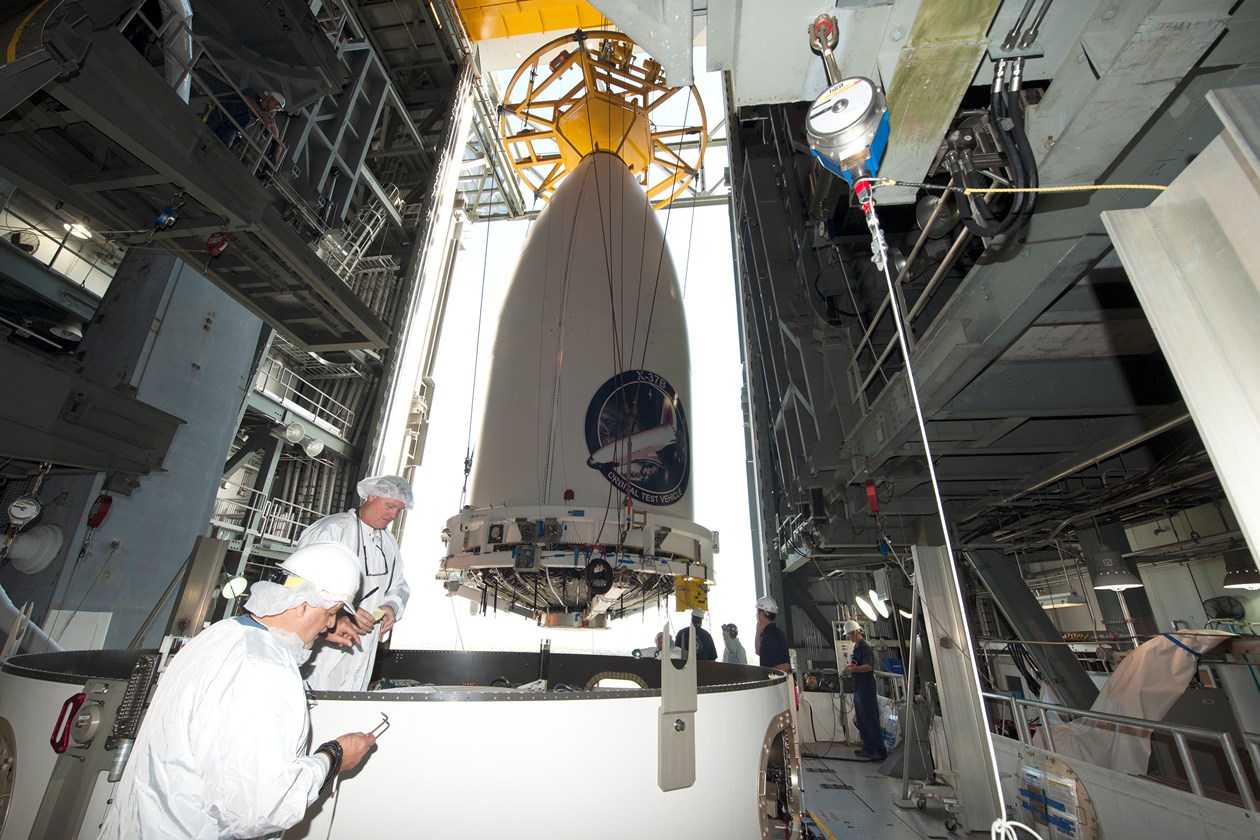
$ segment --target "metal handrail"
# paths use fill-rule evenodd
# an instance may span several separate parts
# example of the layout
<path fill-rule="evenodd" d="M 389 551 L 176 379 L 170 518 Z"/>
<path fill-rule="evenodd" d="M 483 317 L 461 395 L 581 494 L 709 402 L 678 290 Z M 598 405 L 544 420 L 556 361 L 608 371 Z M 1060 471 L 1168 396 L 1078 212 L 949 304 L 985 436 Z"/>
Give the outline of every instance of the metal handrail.
<path fill-rule="evenodd" d="M 1233 740 L 1229 734 L 1186 725 L 1152 721 L 1092 710 L 1084 710 L 1038 701 L 1016 698 L 1008 693 L 981 692 L 983 698 L 1010 704 L 1021 746 L 1036 747 L 1057 754 L 1050 725 L 1044 725 L 1038 730 L 1045 735 L 1047 747 L 1032 744 L 1028 736 L 1029 729 L 1025 708 L 1029 707 L 1069 716 L 1113 723 L 1118 725 L 1164 733 L 1172 737 L 1180 758 L 1192 793 L 1205 798 L 1203 785 L 1189 753 L 1186 738 L 1193 738 L 1199 741 L 1215 742 L 1220 746 L 1228 764 L 1236 786 L 1247 810 L 1257 811 L 1257 803 Z M 1247 733 L 1243 736 L 1255 767 L 1260 768 L 1260 735 Z"/>
<path fill-rule="evenodd" d="M 310 524 L 327 514 L 283 499 L 272 499 L 267 504 L 259 530 L 261 539 L 291 545 L 296 544 L 301 534 Z"/>
<path fill-rule="evenodd" d="M 256 490 L 233 482 L 223 482 L 226 488 L 238 491 L 243 490 L 247 491 L 245 497 L 216 497 L 210 523 L 216 526 L 233 530 L 238 530 L 243 533 L 250 533 L 256 526 L 266 507 L 266 498 Z"/>
<path fill-rule="evenodd" d="M 881 353 L 876 353 L 874 342 L 874 333 L 885 315 L 891 312 L 891 297 L 885 294 L 861 337 L 855 346 L 852 359 L 849 364 L 851 371 L 851 379 L 855 384 L 853 403 L 865 402 L 863 395 L 883 369 L 885 363 L 893 352 L 898 349 L 895 336 L 891 338 Z M 921 294 L 905 316 L 906 327 L 910 328 L 926 306 L 971 237 L 970 231 L 964 230 L 959 233 Z M 925 224 L 902 268 L 897 273 L 893 285 L 900 292 L 907 280 L 912 265 L 924 246 L 928 238 L 927 232 L 940 214 L 947 207 L 949 193 L 945 192 L 937 203 Z M 859 364 L 864 352 L 870 352 L 874 360 L 869 371 L 864 377 Z M 915 342 L 912 333 L 909 337 L 912 347 Z"/>
<path fill-rule="evenodd" d="M 255 390 L 289 403 L 310 414 L 313 420 L 327 424 L 333 432 L 343 433 L 355 425 L 355 412 L 326 393 L 296 372 L 277 361 L 272 365 L 261 365 L 254 382 Z"/>

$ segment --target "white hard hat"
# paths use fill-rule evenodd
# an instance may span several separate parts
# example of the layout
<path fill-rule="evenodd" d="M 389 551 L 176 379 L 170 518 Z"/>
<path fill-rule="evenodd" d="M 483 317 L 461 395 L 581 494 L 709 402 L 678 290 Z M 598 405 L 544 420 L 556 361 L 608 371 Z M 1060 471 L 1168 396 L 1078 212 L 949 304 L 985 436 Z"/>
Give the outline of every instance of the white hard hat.
<path fill-rule="evenodd" d="M 769 613 L 777 614 L 778 610 L 777 602 L 771 596 L 763 596 L 756 601 L 756 609 Z"/>
<path fill-rule="evenodd" d="M 843 626 L 843 633 L 846 634 L 856 631 L 861 631 L 861 627 L 856 620 L 847 620 Z"/>
<path fill-rule="evenodd" d="M 283 95 L 275 91 L 269 90 L 263 92 L 261 99 L 272 98 L 278 103 L 277 107 L 282 110 L 286 105 L 286 101 Z"/>
<path fill-rule="evenodd" d="M 381 498 L 395 500 L 403 503 L 407 509 L 411 509 L 413 505 L 413 490 L 404 477 L 393 475 L 386 475 L 366 478 L 359 482 L 356 488 L 360 499 L 366 500 L 370 496 L 376 496 Z"/>
<path fill-rule="evenodd" d="M 691 617 L 694 619 L 703 619 L 705 613 L 703 609 L 699 608 L 694 608 L 691 612 Z"/>
<path fill-rule="evenodd" d="M 294 576 L 313 584 L 328 601 L 352 605 L 360 587 L 360 574 L 357 555 L 342 543 L 331 541 L 318 541 L 299 548 L 281 563 L 280 567 L 291 575 L 286 585 L 299 585 L 301 581 L 294 582 Z"/>

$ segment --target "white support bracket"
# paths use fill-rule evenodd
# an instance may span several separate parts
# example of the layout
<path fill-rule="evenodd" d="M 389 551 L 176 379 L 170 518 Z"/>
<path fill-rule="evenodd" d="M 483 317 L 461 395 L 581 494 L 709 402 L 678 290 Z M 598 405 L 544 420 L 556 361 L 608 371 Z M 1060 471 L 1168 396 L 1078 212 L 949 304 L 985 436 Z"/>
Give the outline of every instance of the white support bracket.
<path fill-rule="evenodd" d="M 685 667 L 676 667 L 670 653 L 672 647 L 668 622 L 663 628 L 664 635 L 661 651 L 661 704 L 658 722 L 658 785 L 662 792 L 691 787 L 695 781 L 695 714 L 697 710 L 697 690 L 695 640 L 697 633 L 688 633 Z"/>

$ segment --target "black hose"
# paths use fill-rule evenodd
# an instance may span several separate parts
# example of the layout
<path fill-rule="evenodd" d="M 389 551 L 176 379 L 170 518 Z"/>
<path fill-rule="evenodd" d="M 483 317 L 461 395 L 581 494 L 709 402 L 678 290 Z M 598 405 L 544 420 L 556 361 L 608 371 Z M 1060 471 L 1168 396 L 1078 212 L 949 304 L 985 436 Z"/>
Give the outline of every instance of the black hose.
<path fill-rule="evenodd" d="M 1027 189 L 1035 189 L 1039 187 L 1039 175 L 1034 155 L 1025 128 L 1025 118 L 1022 102 L 1017 90 L 1006 93 L 1008 100 L 1007 110 L 1013 122 L 1012 133 L 1017 151 L 1027 173 Z M 1023 193 L 1028 199 L 1024 212 L 1030 218 L 1037 202 L 1037 192 Z"/>
<path fill-rule="evenodd" d="M 1024 126 L 1024 115 L 1018 92 L 1004 90 L 1005 72 L 998 72 L 995 77 L 990 103 L 990 129 L 1007 161 L 1011 174 L 1011 183 L 1014 188 L 1023 190 L 1038 187 L 1039 177 Z M 998 219 L 982 197 L 973 195 L 958 204 L 961 221 L 974 234 L 987 239 L 1024 227 L 1029 220 L 1036 204 L 1036 193 L 1016 192 L 1002 218 Z M 947 162 L 952 175 L 968 189 L 982 191 L 985 185 L 966 157 Z"/>

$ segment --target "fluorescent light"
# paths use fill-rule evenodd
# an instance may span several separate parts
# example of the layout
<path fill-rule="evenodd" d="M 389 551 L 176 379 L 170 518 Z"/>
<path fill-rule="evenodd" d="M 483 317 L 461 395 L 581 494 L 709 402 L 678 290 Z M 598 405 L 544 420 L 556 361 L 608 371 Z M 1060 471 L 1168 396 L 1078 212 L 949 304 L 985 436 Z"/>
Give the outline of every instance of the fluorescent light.
<path fill-rule="evenodd" d="M 908 620 L 913 620 L 913 614 L 906 610 L 898 608 L 899 615 Z"/>
<path fill-rule="evenodd" d="M 1046 610 L 1085 606 L 1085 601 L 1079 594 L 1073 591 L 1066 592 L 1038 594 L 1037 599 L 1040 604 Z"/>
<path fill-rule="evenodd" d="M 865 596 L 859 595 L 856 598 L 856 603 L 868 620 L 875 621 L 878 617 L 878 612 L 868 600 Z"/>
<path fill-rule="evenodd" d="M 87 227 L 79 223 L 63 223 L 63 229 L 77 238 L 86 240 L 92 238 L 92 233 Z"/>

